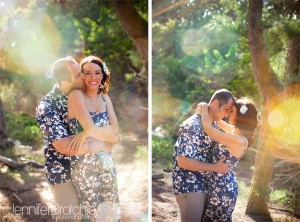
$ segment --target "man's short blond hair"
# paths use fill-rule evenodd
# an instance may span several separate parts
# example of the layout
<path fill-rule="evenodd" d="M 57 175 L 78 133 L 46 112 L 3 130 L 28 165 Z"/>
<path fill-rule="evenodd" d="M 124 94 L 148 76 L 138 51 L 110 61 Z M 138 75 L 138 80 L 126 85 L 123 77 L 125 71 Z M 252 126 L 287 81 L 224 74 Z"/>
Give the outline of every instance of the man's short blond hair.
<path fill-rule="evenodd" d="M 71 56 L 67 56 L 69 57 L 62 58 L 55 61 L 52 66 L 52 73 L 54 78 L 58 84 L 61 84 L 61 81 L 71 81 L 71 76 L 72 74 L 69 68 L 72 64 L 76 63 L 76 62 Z"/>

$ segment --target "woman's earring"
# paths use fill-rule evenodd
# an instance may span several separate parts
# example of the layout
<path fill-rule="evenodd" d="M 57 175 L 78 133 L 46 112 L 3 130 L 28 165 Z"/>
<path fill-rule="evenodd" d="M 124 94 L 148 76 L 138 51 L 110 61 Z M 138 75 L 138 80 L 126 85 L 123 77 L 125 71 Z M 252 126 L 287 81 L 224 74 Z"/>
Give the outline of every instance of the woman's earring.
<path fill-rule="evenodd" d="M 99 87 L 101 89 L 105 88 L 103 87 L 105 86 L 101 83 Z"/>

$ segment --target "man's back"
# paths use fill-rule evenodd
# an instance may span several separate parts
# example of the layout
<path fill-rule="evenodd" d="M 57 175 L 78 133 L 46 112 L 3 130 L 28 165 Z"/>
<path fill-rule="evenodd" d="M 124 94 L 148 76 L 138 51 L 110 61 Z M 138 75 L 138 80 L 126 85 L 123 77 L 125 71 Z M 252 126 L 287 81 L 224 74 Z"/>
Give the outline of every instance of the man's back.
<path fill-rule="evenodd" d="M 70 156 L 62 154 L 56 150 L 56 148 L 51 144 L 55 141 L 69 136 L 68 128 L 67 111 L 67 97 L 59 90 L 57 84 L 42 100 L 40 104 L 36 109 L 36 118 L 41 129 L 44 137 L 45 146 L 44 150 L 45 158 L 45 171 L 47 179 L 50 184 L 58 184 L 70 181 Z"/>
<path fill-rule="evenodd" d="M 211 162 L 211 147 L 212 139 L 205 134 L 201 122 L 201 118 L 198 114 L 194 114 L 186 120 L 180 125 L 179 132 L 179 136 L 175 144 L 174 150 L 173 161 L 173 185 L 175 194 L 191 192 L 206 192 L 206 187 L 207 187 L 204 176 L 205 178 L 206 173 L 204 172 L 191 171 L 186 169 L 180 168 L 177 161 L 177 156 L 181 156 L 198 160 L 204 162 Z"/>

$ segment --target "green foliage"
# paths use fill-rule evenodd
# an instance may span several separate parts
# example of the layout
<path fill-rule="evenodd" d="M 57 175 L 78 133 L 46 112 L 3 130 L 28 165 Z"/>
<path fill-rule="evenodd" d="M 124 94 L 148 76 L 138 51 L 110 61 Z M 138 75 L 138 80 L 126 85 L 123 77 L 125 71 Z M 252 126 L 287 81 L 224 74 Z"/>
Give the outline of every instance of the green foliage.
<path fill-rule="evenodd" d="M 20 4 L 16 1 L 6 2 L 2 7 L 2 14 L 0 24 L 2 48 L 1 61 L 0 79 L 0 96 L 3 103 L 4 112 L 25 113 L 34 117 L 34 110 L 42 98 L 52 87 L 54 83 L 51 73 L 51 65 L 56 59 L 70 55 L 78 61 L 86 55 L 93 54 L 103 58 L 111 72 L 111 86 L 109 94 L 113 101 L 117 115 L 119 110 L 124 110 L 131 98 L 124 99 L 124 95 L 133 93 L 141 102 L 141 106 L 146 108 L 147 104 L 147 86 L 140 83 L 132 70 L 139 72 L 142 67 L 142 60 L 141 55 L 122 26 L 110 1 L 88 0 L 61 1 L 51 0 L 40 1 L 36 0 L 32 0 Z M 132 1 L 141 16 L 147 20 L 148 16 L 148 2 L 143 0 Z M 19 135 L 11 129 L 8 136 L 20 138 L 25 134 L 37 134 L 36 128 L 29 126 L 25 129 L 22 125 Z M 120 111 L 128 119 L 132 118 L 127 111 Z"/>
<path fill-rule="evenodd" d="M 148 161 L 148 146 L 146 145 L 139 145 L 138 147 L 137 145 L 137 150 L 135 154 L 135 159 L 144 161 Z"/>
<path fill-rule="evenodd" d="M 238 180 L 238 186 L 239 192 L 239 196 L 244 198 L 248 198 L 248 196 L 250 192 L 250 187 L 249 187 L 245 184 L 246 183 L 240 180 Z"/>
<path fill-rule="evenodd" d="M 43 141 L 42 142 L 43 137 L 39 127 L 38 128 L 36 119 L 25 114 L 20 114 L 6 113 L 6 118 L 7 134 L 14 139 L 19 140 L 20 140 L 22 144 L 31 145 L 38 145 L 42 143 Z"/>
<path fill-rule="evenodd" d="M 166 94 L 169 99 L 174 99 L 182 103 L 193 104 L 202 101 L 208 102 L 214 91 L 221 88 L 227 88 L 237 97 L 246 96 L 258 104 L 260 101 L 259 91 L 252 73 L 250 56 L 246 32 L 247 28 L 245 22 L 246 18 L 247 2 L 243 1 L 236 2 L 224 0 L 222 1 L 212 1 L 208 3 L 204 3 L 199 1 L 180 7 L 178 11 L 182 11 L 184 13 L 177 16 L 181 19 L 169 17 L 167 20 L 159 19 L 153 23 L 153 89 L 153 98 L 156 98 L 155 94 Z M 155 116 L 153 119 L 156 125 L 161 125 L 165 130 L 168 123 L 168 119 L 181 119 L 180 115 L 175 116 L 173 110 L 162 117 Z M 160 101 L 155 100 L 153 105 L 160 107 L 168 102 L 165 100 Z M 184 8 L 189 7 L 188 14 Z M 174 135 L 168 131 L 167 135 Z M 173 108 L 178 109 L 179 104 Z"/>
<path fill-rule="evenodd" d="M 274 203 L 282 203 L 280 204 L 285 205 L 289 203 L 290 201 L 288 197 L 289 193 L 287 190 L 283 189 L 277 189 L 279 190 L 275 190 L 272 192 L 271 193 L 269 197 L 270 201 Z"/>
<path fill-rule="evenodd" d="M 174 143 L 172 139 L 157 137 L 159 136 L 153 136 L 152 139 L 152 159 L 156 160 L 156 161 L 164 167 L 168 169 L 171 169 L 172 167 L 172 158 L 174 150 Z"/>
<path fill-rule="evenodd" d="M 280 205 L 289 211 L 293 213 L 292 214 L 298 217 L 300 216 L 299 210 L 300 208 L 299 204 L 300 202 L 300 191 L 296 189 L 292 192 L 286 189 L 280 189 L 280 188 L 271 192 L 269 199 L 272 204 Z"/>

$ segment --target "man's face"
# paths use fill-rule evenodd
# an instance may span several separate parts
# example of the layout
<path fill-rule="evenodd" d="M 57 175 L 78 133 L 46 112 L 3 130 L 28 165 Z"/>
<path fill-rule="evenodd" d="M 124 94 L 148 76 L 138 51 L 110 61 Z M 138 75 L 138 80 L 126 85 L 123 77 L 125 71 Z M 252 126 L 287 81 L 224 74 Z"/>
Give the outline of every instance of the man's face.
<path fill-rule="evenodd" d="M 75 89 L 83 89 L 84 87 L 84 81 L 83 83 L 84 76 L 81 70 L 81 68 L 79 64 L 74 62 L 74 63 L 69 66 L 70 70 L 72 74 L 72 80 L 71 78 L 72 84 L 72 88 Z"/>
<path fill-rule="evenodd" d="M 232 110 L 233 104 L 233 99 L 230 99 L 227 103 L 221 106 L 218 100 L 214 100 L 211 105 L 211 110 L 213 118 L 216 121 L 223 119 L 225 117 L 227 117 Z"/>
<path fill-rule="evenodd" d="M 229 123 L 231 124 L 235 124 L 237 115 L 237 109 L 234 105 L 232 108 L 232 110 L 229 114 Z"/>

